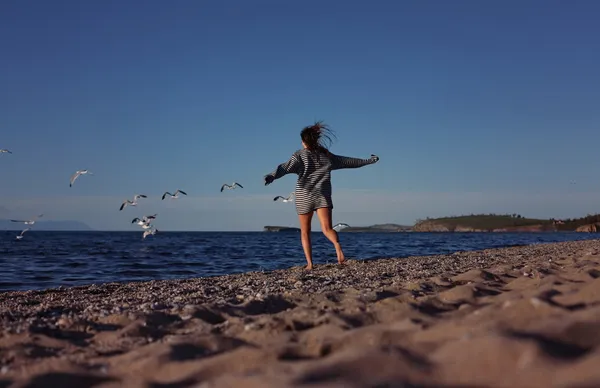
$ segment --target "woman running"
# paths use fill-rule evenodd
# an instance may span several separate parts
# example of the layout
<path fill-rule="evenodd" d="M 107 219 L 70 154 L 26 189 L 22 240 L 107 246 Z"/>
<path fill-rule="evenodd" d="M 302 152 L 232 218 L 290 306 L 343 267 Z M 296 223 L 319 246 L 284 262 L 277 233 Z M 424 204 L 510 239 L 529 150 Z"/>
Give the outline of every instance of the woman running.
<path fill-rule="evenodd" d="M 300 134 L 303 148 L 295 152 L 288 161 L 279 165 L 276 170 L 264 177 L 265 185 L 269 185 L 275 180 L 291 173 L 297 174 L 298 178 L 295 190 L 296 208 L 299 218 L 301 233 L 301 241 L 308 265 L 306 270 L 313 270 L 312 249 L 310 236 L 313 213 L 317 212 L 323 233 L 333 244 L 336 250 L 338 263 L 343 264 L 345 260 L 344 254 L 338 238 L 337 232 L 332 228 L 332 189 L 330 175 L 332 170 L 351 168 L 357 168 L 378 162 L 379 157 L 373 155 L 368 159 L 351 158 L 332 154 L 328 149 L 327 145 L 331 143 L 332 131 L 320 121 L 313 125 L 304 128 Z"/>

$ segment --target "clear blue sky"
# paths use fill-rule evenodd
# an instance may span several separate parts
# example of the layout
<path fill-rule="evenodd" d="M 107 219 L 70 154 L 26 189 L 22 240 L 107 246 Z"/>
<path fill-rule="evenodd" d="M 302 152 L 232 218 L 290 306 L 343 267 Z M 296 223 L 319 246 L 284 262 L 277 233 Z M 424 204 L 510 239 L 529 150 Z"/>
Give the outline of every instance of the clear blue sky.
<path fill-rule="evenodd" d="M 47 219 L 84 221 L 96 229 L 136 229 L 128 223 L 136 215 L 160 213 L 156 225 L 164 230 L 258 230 L 269 224 L 298 225 L 292 204 L 272 203 L 273 196 L 292 192 L 296 177 L 288 176 L 265 188 L 261 178 L 300 147 L 299 130 L 316 119 L 325 120 L 339 135 L 331 151 L 342 155 L 368 157 L 372 152 L 382 157 L 378 165 L 334 173 L 334 221 L 360 225 L 382 222 L 412 223 L 416 218 L 472 212 L 516 212 L 531 216 L 558 217 L 579 216 L 600 211 L 599 147 L 600 102 L 600 1 L 357 1 L 309 0 L 297 2 L 276 0 L 170 1 L 25 1 L 7 0 L 0 3 L 0 148 L 12 149 L 13 154 L 0 156 L 0 217 L 28 217 L 42 211 Z M 152 197 L 135 208 L 118 211 L 121 202 L 139 192 Z M 190 195 L 175 201 L 159 201 L 163 192 L 180 188 Z M 95 175 L 82 177 L 69 189 L 68 179 L 76 169 L 89 168 Z M 245 188 L 220 194 L 220 184 L 236 180 Z"/>

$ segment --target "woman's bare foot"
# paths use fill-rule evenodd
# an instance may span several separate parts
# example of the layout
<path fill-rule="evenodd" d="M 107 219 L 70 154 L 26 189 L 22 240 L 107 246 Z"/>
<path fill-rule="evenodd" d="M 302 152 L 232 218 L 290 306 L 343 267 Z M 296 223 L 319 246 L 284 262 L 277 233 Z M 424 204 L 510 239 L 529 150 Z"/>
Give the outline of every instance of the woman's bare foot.
<path fill-rule="evenodd" d="M 309 271 L 313 269 L 313 267 L 311 263 L 310 265 L 308 265 L 303 269 L 308 270 L 309 270 Z"/>
<path fill-rule="evenodd" d="M 345 261 L 345 256 L 341 247 L 338 242 L 338 244 L 335 245 L 337 258 L 338 264 L 344 264 L 346 260 Z"/>
<path fill-rule="evenodd" d="M 345 264 L 346 261 L 345 256 L 342 250 L 340 249 L 336 251 L 337 255 L 337 260 L 339 265 Z"/>

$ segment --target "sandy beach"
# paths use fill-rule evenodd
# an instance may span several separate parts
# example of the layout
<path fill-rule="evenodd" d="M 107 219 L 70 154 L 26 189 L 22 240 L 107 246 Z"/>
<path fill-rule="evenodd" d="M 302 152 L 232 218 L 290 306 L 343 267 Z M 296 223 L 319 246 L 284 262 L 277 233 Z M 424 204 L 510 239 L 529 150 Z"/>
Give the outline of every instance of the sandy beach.
<path fill-rule="evenodd" d="M 600 387 L 600 241 L 594 240 L 515 247 L 437 256 L 350 262 L 342 268 L 335 265 L 317 265 L 313 272 L 302 271 L 302 257 L 298 267 L 285 270 L 185 280 L 120 283 L 35 291 L 1 293 L 0 387 L 410 387 Z"/>

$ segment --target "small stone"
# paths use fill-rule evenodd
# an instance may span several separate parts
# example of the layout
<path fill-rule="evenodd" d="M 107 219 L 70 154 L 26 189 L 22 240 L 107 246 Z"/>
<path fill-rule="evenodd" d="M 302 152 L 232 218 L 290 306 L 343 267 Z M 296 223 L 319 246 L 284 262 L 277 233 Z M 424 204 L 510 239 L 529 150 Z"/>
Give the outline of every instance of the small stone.
<path fill-rule="evenodd" d="M 67 326 L 68 322 L 68 320 L 64 318 L 61 318 L 56 322 L 57 326 Z"/>
<path fill-rule="evenodd" d="M 157 310 L 163 310 L 167 308 L 167 306 L 165 304 L 156 302 L 152 304 L 152 309 Z"/>
<path fill-rule="evenodd" d="M 244 326 L 244 330 L 247 331 L 253 330 L 257 328 L 257 325 L 254 323 L 249 323 Z"/>

